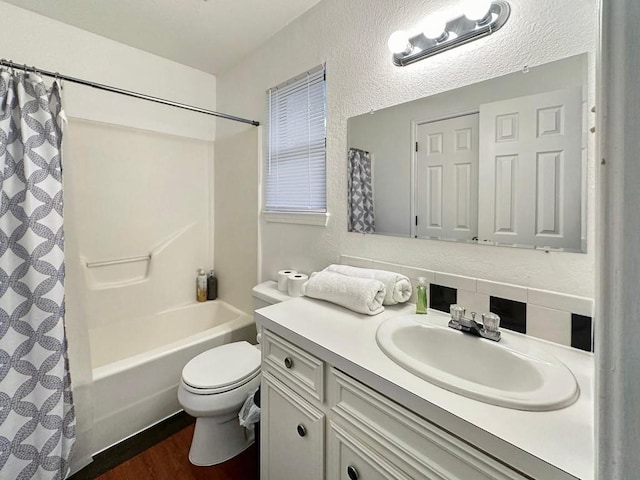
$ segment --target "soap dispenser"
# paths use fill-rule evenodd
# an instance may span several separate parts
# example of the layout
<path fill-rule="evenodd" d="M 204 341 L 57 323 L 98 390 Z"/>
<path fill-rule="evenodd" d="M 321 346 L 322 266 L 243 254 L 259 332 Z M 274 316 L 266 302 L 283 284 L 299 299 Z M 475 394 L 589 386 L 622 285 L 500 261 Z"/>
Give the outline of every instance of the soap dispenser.
<path fill-rule="evenodd" d="M 196 297 L 198 302 L 205 302 L 207 299 L 207 278 L 204 269 L 200 268 L 196 280 Z"/>
<path fill-rule="evenodd" d="M 427 300 L 427 281 L 425 277 L 418 277 L 417 291 L 416 314 L 427 314 L 428 303 Z"/>
<path fill-rule="evenodd" d="M 213 269 L 211 269 L 207 277 L 207 300 L 216 300 L 217 296 L 217 278 L 215 277 L 215 273 Z"/>

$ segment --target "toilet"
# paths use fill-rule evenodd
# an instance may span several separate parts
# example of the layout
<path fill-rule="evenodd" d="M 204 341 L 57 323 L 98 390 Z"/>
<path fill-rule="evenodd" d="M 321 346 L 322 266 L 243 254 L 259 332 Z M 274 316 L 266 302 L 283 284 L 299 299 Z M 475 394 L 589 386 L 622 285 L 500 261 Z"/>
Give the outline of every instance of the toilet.
<path fill-rule="evenodd" d="M 252 345 L 245 341 L 226 344 L 206 351 L 191 359 L 183 368 L 181 380 L 178 389 L 178 400 L 185 412 L 197 419 L 189 455 L 190 463 L 199 466 L 209 466 L 221 463 L 234 457 L 250 446 L 254 440 L 253 431 L 246 429 L 239 424 L 238 415 L 241 407 L 250 393 L 259 387 L 261 354 L 259 345 Z M 277 282 L 269 281 L 258 285 L 253 289 L 254 309 L 265 307 L 292 298 L 277 290 Z"/>

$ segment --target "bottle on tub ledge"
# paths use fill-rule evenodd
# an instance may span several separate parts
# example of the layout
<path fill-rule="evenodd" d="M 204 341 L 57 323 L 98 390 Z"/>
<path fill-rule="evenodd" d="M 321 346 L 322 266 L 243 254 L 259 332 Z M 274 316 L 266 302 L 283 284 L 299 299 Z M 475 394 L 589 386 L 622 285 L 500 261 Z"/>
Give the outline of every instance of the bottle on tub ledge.
<path fill-rule="evenodd" d="M 217 300 L 217 279 L 213 268 L 209 273 L 207 277 L 207 300 Z"/>
<path fill-rule="evenodd" d="M 198 302 L 205 302 L 207 299 L 207 277 L 203 268 L 200 268 L 196 280 L 196 298 Z"/>

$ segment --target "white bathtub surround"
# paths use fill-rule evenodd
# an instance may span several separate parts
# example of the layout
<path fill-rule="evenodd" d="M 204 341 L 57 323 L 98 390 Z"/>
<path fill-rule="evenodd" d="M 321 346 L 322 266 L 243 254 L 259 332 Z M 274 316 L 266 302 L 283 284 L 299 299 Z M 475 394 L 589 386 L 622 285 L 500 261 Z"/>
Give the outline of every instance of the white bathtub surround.
<path fill-rule="evenodd" d="M 410 277 L 413 284 L 417 282 L 417 276 L 426 276 L 431 284 L 457 289 L 457 304 L 466 308 L 468 312 L 474 311 L 480 314 L 490 311 L 492 296 L 526 304 L 526 333 L 536 337 L 568 346 L 572 346 L 573 314 L 593 318 L 593 303 L 592 299 L 503 283 L 422 269 L 415 267 L 400 265 L 347 255 L 340 255 L 340 262 L 347 265 L 367 265 L 371 268 L 384 268 L 392 271 L 401 272 Z"/>
<path fill-rule="evenodd" d="M 93 369 L 94 385 L 94 452 L 99 452 L 181 410 L 177 398 L 177 388 L 184 365 L 195 356 L 209 349 L 232 342 L 245 340 L 251 342 L 255 340 L 255 325 L 251 316 L 221 301 L 217 300 L 187 305 L 146 318 L 133 319 L 90 330 L 93 361 L 98 366 Z"/>

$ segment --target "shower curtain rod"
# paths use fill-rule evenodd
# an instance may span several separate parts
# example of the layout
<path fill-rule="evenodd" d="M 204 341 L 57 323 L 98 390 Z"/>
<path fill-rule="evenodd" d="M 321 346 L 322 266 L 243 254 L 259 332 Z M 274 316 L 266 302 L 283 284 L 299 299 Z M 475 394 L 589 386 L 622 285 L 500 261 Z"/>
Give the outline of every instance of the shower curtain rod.
<path fill-rule="evenodd" d="M 35 73 L 78 84 L 91 87 L 96 89 L 119 94 L 187 110 L 208 115 L 214 116 L 229 120 L 250 124 L 257 127 L 261 124 L 257 121 L 247 119 L 197 107 L 160 98 L 119 88 L 110 86 L 73 77 L 54 72 L 43 70 L 36 67 L 30 67 L 25 64 L 20 65 L 10 60 L 0 59 L 0 66 L 4 66 L 15 69 L 22 70 L 26 72 L 31 71 Z"/>

